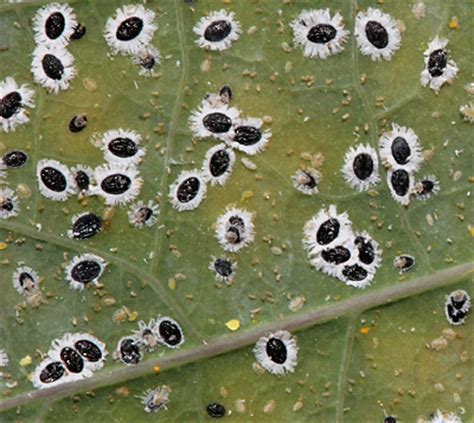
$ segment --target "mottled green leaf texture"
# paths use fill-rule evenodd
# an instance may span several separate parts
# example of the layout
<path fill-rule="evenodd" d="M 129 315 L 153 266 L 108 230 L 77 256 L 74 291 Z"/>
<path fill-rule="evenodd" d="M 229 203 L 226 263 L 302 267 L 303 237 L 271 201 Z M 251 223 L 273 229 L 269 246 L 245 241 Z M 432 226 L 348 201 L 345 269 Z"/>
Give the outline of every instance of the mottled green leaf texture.
<path fill-rule="evenodd" d="M 9 170 L 1 187 L 16 190 L 21 210 L 17 217 L 0 220 L 0 348 L 10 357 L 8 366 L 0 368 L 0 422 L 212 422 L 205 407 L 215 402 L 225 406 L 224 422 L 382 422 L 386 416 L 396 416 L 398 422 L 428 421 L 437 410 L 456 413 L 465 422 L 473 422 L 473 315 L 463 325 L 449 326 L 443 306 L 450 292 L 461 288 L 473 296 L 472 271 L 474 224 L 471 195 L 473 181 L 472 124 L 459 110 L 468 104 L 472 121 L 473 6 L 471 1 L 413 0 L 148 0 L 142 4 L 156 13 L 157 30 L 152 41 L 162 57 L 154 77 L 143 77 L 129 55 L 113 55 L 102 34 L 108 17 L 128 2 L 121 0 L 80 0 L 68 2 L 87 31 L 84 37 L 67 45 L 78 71 L 69 89 L 52 95 L 34 81 L 30 68 L 35 43 L 32 19 L 43 2 L 5 2 L 0 7 L 0 82 L 9 76 L 35 90 L 34 108 L 28 109 L 30 121 L 7 133 L 0 130 L 0 157 L 14 149 L 28 153 L 26 166 Z M 36 173 L 37 161 L 54 158 L 70 168 L 80 163 L 94 168 L 105 163 L 103 152 L 93 143 L 99 133 L 120 127 L 140 133 L 147 152 L 138 168 L 144 181 L 138 200 L 154 200 L 161 206 L 157 224 L 139 229 L 129 224 L 128 205 L 109 208 L 100 197 L 71 197 L 65 202 L 52 201 L 40 194 Z M 237 151 L 234 169 L 225 185 L 208 186 L 206 199 L 193 211 L 177 211 L 168 200 L 169 188 L 181 171 L 201 168 L 206 152 L 220 141 L 194 138 L 187 120 L 207 93 L 216 93 L 226 84 L 232 88 L 232 103 L 243 117 L 260 117 L 272 136 L 267 148 L 253 157 Z M 425 201 L 413 198 L 406 208 L 392 198 L 386 180 L 386 169 L 380 164 L 381 182 L 368 192 L 358 192 L 347 184 L 341 172 L 346 150 L 362 142 L 378 149 L 380 136 L 394 123 L 413 129 L 419 137 L 425 160 L 416 176 L 435 175 L 440 184 L 440 193 Z M 383 249 L 382 262 L 370 287 L 356 289 L 311 267 L 302 242 L 304 224 L 314 215 L 333 204 L 347 212 L 355 231 L 367 231 Z M 37 391 L 30 377 L 55 340 L 67 333 L 91 332 L 106 344 L 108 355 L 105 366 L 89 379 Z M 290 23 L 306 8 L 339 10 L 350 33 L 342 52 L 324 59 L 308 58 L 294 42 Z M 112 358 L 118 340 L 158 315 L 170 316 L 181 324 L 186 340 L 179 349 L 158 348 L 136 366 L 127 366 Z M 401 32 L 401 47 L 390 60 L 374 61 L 360 53 L 353 32 L 356 13 L 372 6 L 394 17 Z M 252 349 L 261 336 L 277 330 L 288 330 L 295 335 L 299 349 L 295 372 L 277 377 L 256 366 Z M 212 51 L 199 48 L 193 28 L 204 15 L 219 9 L 234 11 L 243 31 L 227 50 Z M 255 241 L 236 253 L 225 253 L 215 236 L 216 221 L 229 205 L 255 213 Z M 436 92 L 420 84 L 424 50 L 436 35 L 449 39 L 448 52 L 459 68 L 459 76 Z M 73 257 L 85 253 L 97 254 L 108 263 L 98 285 L 77 291 L 70 288 L 63 271 Z M 89 211 L 105 218 L 104 230 L 88 240 L 77 240 L 67 237 L 73 215 Z M 13 288 L 11 275 L 21 265 L 32 267 L 41 277 L 40 294 L 28 301 Z M 317 167 L 322 176 L 318 193 L 308 196 L 293 188 L 292 175 L 302 167 Z M 168 409 L 146 414 L 139 398 L 143 391 L 163 385 L 170 387 Z M 230 256 L 238 266 L 232 284 L 217 281 L 209 267 L 212 257 Z M 400 253 L 415 257 L 415 266 L 401 275 L 392 263 Z M 68 129 L 72 116 L 87 113 L 88 127 L 75 134 Z"/>

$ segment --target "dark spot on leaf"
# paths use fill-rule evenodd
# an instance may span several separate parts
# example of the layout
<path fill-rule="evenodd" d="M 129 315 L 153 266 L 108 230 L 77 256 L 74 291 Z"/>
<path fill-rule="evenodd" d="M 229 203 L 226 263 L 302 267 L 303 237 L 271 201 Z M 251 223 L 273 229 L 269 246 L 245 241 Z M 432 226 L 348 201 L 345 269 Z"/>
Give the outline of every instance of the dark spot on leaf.
<path fill-rule="evenodd" d="M 74 133 L 80 132 L 81 131 L 85 128 L 87 127 L 88 122 L 87 115 L 83 114 L 79 114 L 81 115 L 76 115 L 70 120 L 69 125 L 69 130 Z"/>
<path fill-rule="evenodd" d="M 234 141 L 242 145 L 247 146 L 253 145 L 259 142 L 262 136 L 261 132 L 258 128 L 251 126 L 240 126 L 235 129 Z"/>
<path fill-rule="evenodd" d="M 447 52 L 443 49 L 439 49 L 432 52 L 429 57 L 428 62 L 428 71 L 432 77 L 438 77 L 442 75 L 447 64 L 448 60 L 448 56 Z"/>
<path fill-rule="evenodd" d="M 122 361 L 128 364 L 138 364 L 141 359 L 141 355 L 139 346 L 137 342 L 132 338 L 124 338 L 121 343 L 119 348 L 120 352 L 120 356 Z"/>
<path fill-rule="evenodd" d="M 230 22 L 226 20 L 218 20 L 210 23 L 204 32 L 204 37 L 207 41 L 214 42 L 218 42 L 224 40 L 230 33 L 232 29 Z"/>
<path fill-rule="evenodd" d="M 22 98 L 20 93 L 16 91 L 12 91 L 1 98 L 0 103 L 0 116 L 5 119 L 8 119 L 18 112 L 22 107 Z"/>
<path fill-rule="evenodd" d="M 233 272 L 233 268 L 232 263 L 228 260 L 220 258 L 216 259 L 214 263 L 214 267 L 217 273 L 223 277 L 227 277 L 231 276 Z"/>
<path fill-rule="evenodd" d="M 74 281 L 85 284 L 90 282 L 98 278 L 102 270 L 102 266 L 97 261 L 91 260 L 83 260 L 74 266 L 71 271 L 71 276 Z"/>
<path fill-rule="evenodd" d="M 230 163 L 230 158 L 229 153 L 225 150 L 217 150 L 211 157 L 209 163 L 209 169 L 212 176 L 216 178 L 225 174 L 229 167 Z"/>
<path fill-rule="evenodd" d="M 338 265 L 347 261 L 350 259 L 351 255 L 350 251 L 346 248 L 342 246 L 338 246 L 331 249 L 323 250 L 321 254 L 322 258 L 327 262 L 333 264 Z"/>
<path fill-rule="evenodd" d="M 65 28 L 65 18 L 61 12 L 55 12 L 50 15 L 47 19 L 45 23 L 45 32 L 49 39 L 54 40 L 60 37 L 63 32 Z"/>
<path fill-rule="evenodd" d="M 140 34 L 142 30 L 144 25 L 143 20 L 138 17 L 133 16 L 127 19 L 122 22 L 117 29 L 116 34 L 117 39 L 121 41 L 130 41 L 135 38 Z"/>
<path fill-rule="evenodd" d="M 40 172 L 40 176 L 41 180 L 46 187 L 52 191 L 57 192 L 63 192 L 67 187 L 67 182 L 66 178 L 62 172 L 55 168 L 47 166 L 47 167 L 42 168 Z"/>
<path fill-rule="evenodd" d="M 100 360 L 103 356 L 101 350 L 97 345 L 87 339 L 77 340 L 74 346 L 79 353 L 90 362 L 96 362 Z"/>
<path fill-rule="evenodd" d="M 159 333 L 165 344 L 172 346 L 176 346 L 181 342 L 182 338 L 182 334 L 181 330 L 177 324 L 169 320 L 162 320 L 159 325 Z"/>
<path fill-rule="evenodd" d="M 374 261 L 375 257 L 375 251 L 373 246 L 371 242 L 366 238 L 361 236 L 355 237 L 355 243 L 358 249 L 359 255 L 359 260 L 363 263 L 369 265 Z"/>
<path fill-rule="evenodd" d="M 406 170 L 402 169 L 396 169 L 392 174 L 390 180 L 393 189 L 398 196 L 402 197 L 408 194 L 409 187 L 410 183 L 410 176 Z"/>
<path fill-rule="evenodd" d="M 130 178 L 126 175 L 117 173 L 119 174 L 113 174 L 108 176 L 102 180 L 101 185 L 102 190 L 108 194 L 119 195 L 124 193 L 130 189 L 132 182 Z"/>
<path fill-rule="evenodd" d="M 75 28 L 73 33 L 71 36 L 71 40 L 79 40 L 84 37 L 84 36 L 86 33 L 86 27 L 82 24 L 78 23 Z"/>
<path fill-rule="evenodd" d="M 132 139 L 126 138 L 118 137 L 109 142 L 108 147 L 109 151 L 113 154 L 118 157 L 123 158 L 133 157 L 137 153 L 138 149 L 137 145 Z"/>
<path fill-rule="evenodd" d="M 2 161 L 4 165 L 8 168 L 18 168 L 23 167 L 26 163 L 28 159 L 28 157 L 26 153 L 22 151 L 18 150 L 14 150 L 7 153 L 3 156 Z"/>
<path fill-rule="evenodd" d="M 197 195 L 199 191 L 201 183 L 198 178 L 194 177 L 189 177 L 182 182 L 179 186 L 177 190 L 177 198 L 180 203 L 186 203 L 192 201 Z"/>
<path fill-rule="evenodd" d="M 367 38 L 372 45 L 380 50 L 388 46 L 389 40 L 388 32 L 383 25 L 376 21 L 368 21 L 365 28 L 365 31 Z"/>
<path fill-rule="evenodd" d="M 219 418 L 224 417 L 226 413 L 226 409 L 225 408 L 222 404 L 218 403 L 211 403 L 206 406 L 206 411 L 209 417 L 215 418 Z"/>
<path fill-rule="evenodd" d="M 41 372 L 39 376 L 40 381 L 45 384 L 54 382 L 58 380 L 63 376 L 65 372 L 65 368 L 61 362 L 52 362 L 47 365 Z"/>
<path fill-rule="evenodd" d="M 55 56 L 51 54 L 44 54 L 42 61 L 42 66 L 45 73 L 49 78 L 56 80 L 61 80 L 63 76 L 64 71 L 64 67 L 60 59 Z"/>
<path fill-rule="evenodd" d="M 101 231 L 102 227 L 102 219 L 98 216 L 92 213 L 88 213 L 81 216 L 73 222 L 72 227 L 72 234 L 75 239 L 88 239 L 92 237 Z"/>
<path fill-rule="evenodd" d="M 204 127 L 208 130 L 213 133 L 223 133 L 228 132 L 231 127 L 232 123 L 231 118 L 224 114 L 219 112 L 213 112 L 215 113 L 210 113 L 205 116 L 202 120 Z"/>
<path fill-rule="evenodd" d="M 353 265 L 344 267 L 342 272 L 345 277 L 350 281 L 356 281 L 356 282 L 364 280 L 368 275 L 368 273 L 365 269 L 360 266 L 356 264 Z"/>
<path fill-rule="evenodd" d="M 368 178 L 372 175 L 374 169 L 374 165 L 372 157 L 366 153 L 362 153 L 357 155 L 354 159 L 353 164 L 353 169 L 355 174 L 360 180 L 364 180 Z"/>
<path fill-rule="evenodd" d="M 287 350 L 286 346 L 283 341 L 277 338 L 270 338 L 266 344 L 266 352 L 269 357 L 274 363 L 281 364 L 285 363 L 287 359 Z"/>
<path fill-rule="evenodd" d="M 330 243 L 336 239 L 339 234 L 340 224 L 338 220 L 333 218 L 330 218 L 321 224 L 317 231 L 316 238 L 318 244 L 322 245 L 326 245 Z"/>
<path fill-rule="evenodd" d="M 334 39 L 337 35 L 337 31 L 332 25 L 328 24 L 317 24 L 310 29 L 307 35 L 307 39 L 314 43 L 323 44 L 328 42 Z"/>
<path fill-rule="evenodd" d="M 66 347 L 61 350 L 60 355 L 61 359 L 65 365 L 68 370 L 73 373 L 81 373 L 84 367 L 84 362 L 82 358 L 77 351 L 69 347 Z"/>
<path fill-rule="evenodd" d="M 78 170 L 75 175 L 75 180 L 77 185 L 80 190 L 85 191 L 89 189 L 90 181 L 89 175 L 85 172 L 82 170 Z"/>
<path fill-rule="evenodd" d="M 405 165 L 408 161 L 411 154 L 411 150 L 409 145 L 407 141 L 402 137 L 396 137 L 393 141 L 391 147 L 391 151 L 394 158 L 397 163 L 401 165 Z"/>

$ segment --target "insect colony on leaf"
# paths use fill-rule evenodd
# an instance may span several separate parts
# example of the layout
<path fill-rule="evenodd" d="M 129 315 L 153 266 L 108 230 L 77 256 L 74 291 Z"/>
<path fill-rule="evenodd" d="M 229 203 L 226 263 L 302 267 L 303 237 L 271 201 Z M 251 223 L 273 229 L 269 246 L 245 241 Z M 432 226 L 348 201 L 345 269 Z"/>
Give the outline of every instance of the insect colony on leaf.
<path fill-rule="evenodd" d="M 207 151 L 202 169 L 182 172 L 170 187 L 170 201 L 177 210 L 192 210 L 199 206 L 206 194 L 207 184 L 224 185 L 232 172 L 237 150 L 251 156 L 265 150 L 271 137 L 270 130 L 262 130 L 263 122 L 260 118 L 241 118 L 239 109 L 230 106 L 232 91 L 225 85 L 218 94 L 209 94 L 189 119 L 191 130 L 196 139 L 213 138 L 223 142 Z M 53 200 L 64 201 L 75 192 L 81 196 L 100 195 L 108 205 L 124 205 L 136 199 L 140 192 L 143 181 L 136 166 L 143 160 L 146 150 L 140 146 L 140 133 L 118 127 L 103 134 L 101 145 L 107 164 L 94 169 L 81 164 L 70 169 L 56 160 L 40 160 L 36 166 L 40 193 Z M 305 226 L 303 242 L 312 266 L 353 286 L 362 288 L 370 284 L 381 261 L 381 253 L 377 242 L 366 232 L 354 232 L 347 213 L 339 213 L 332 205 L 316 214 Z M 73 57 L 66 49 L 70 40 L 79 39 L 85 34 L 85 27 L 79 24 L 72 8 L 65 4 L 52 3 L 39 9 L 33 20 L 34 35 L 37 46 L 33 54 L 32 70 L 35 81 L 54 94 L 67 90 L 77 73 Z M 413 130 L 393 124 L 392 130 L 380 138 L 380 158 L 387 170 L 387 181 L 393 199 L 406 206 L 413 194 L 424 201 L 439 191 L 439 183 L 435 176 L 429 175 L 416 182 L 413 175 L 422 165 L 421 146 Z M 55 342 L 47 357 L 36 369 L 33 378 L 34 386 L 41 388 L 90 376 L 103 365 L 106 355 L 105 344 L 89 334 L 67 334 Z M 115 15 L 107 20 L 104 36 L 114 54 L 131 55 L 142 76 L 153 76 L 155 67 L 160 63 L 160 53 L 150 44 L 156 30 L 155 13 L 139 5 L 128 5 L 117 9 Z M 343 51 L 349 35 L 340 14 L 321 9 L 304 11 L 292 22 L 295 44 L 302 46 L 305 57 L 324 59 Z M 397 22 L 391 16 L 375 8 L 357 13 L 354 33 L 360 52 L 374 60 L 390 60 L 400 47 L 401 37 Z M 178 349 L 185 340 L 179 323 L 168 317 L 159 317 L 147 324 L 141 321 L 137 330 L 119 340 L 114 357 L 127 364 L 137 364 L 146 352 L 151 352 L 160 345 Z M 295 338 L 287 331 L 278 331 L 259 340 L 253 351 L 258 362 L 271 373 L 283 374 L 294 371 L 298 349 Z M 202 48 L 220 51 L 228 48 L 239 39 L 242 29 L 233 12 L 221 10 L 202 18 L 193 29 L 198 36 L 196 43 Z M 34 107 L 34 92 L 25 85 L 19 87 L 13 78 L 7 77 L 0 85 L 0 122 L 5 133 L 30 120 L 26 109 Z M 254 241 L 254 215 L 244 210 L 229 207 L 217 220 L 216 236 L 224 251 L 236 252 Z M 379 183 L 377 152 L 368 145 L 359 145 L 346 151 L 342 173 L 347 183 L 356 190 L 365 191 Z M 437 91 L 445 84 L 451 84 L 460 70 L 447 52 L 447 40 L 435 37 L 424 52 L 425 68 L 421 74 L 421 84 Z M 101 257 L 87 253 L 73 258 L 66 269 L 66 278 L 73 289 L 82 290 L 87 283 L 97 284 L 107 264 Z M 73 216 L 68 234 L 73 239 L 89 239 L 102 230 L 102 219 L 91 212 L 86 212 Z M 452 292 L 446 302 L 446 316 L 451 324 L 463 324 L 470 307 L 470 297 L 464 290 Z M 131 206 L 128 213 L 130 223 L 137 227 L 151 226 L 157 221 L 159 206 L 151 200 L 146 203 L 140 200 Z M 18 292 L 26 295 L 38 289 L 39 275 L 29 267 L 19 267 L 13 276 L 13 283 Z M 316 169 L 299 170 L 292 178 L 295 188 L 306 194 L 316 194 L 321 176 Z M 166 409 L 170 389 L 163 386 L 147 392 L 141 398 L 147 412 Z M 220 281 L 231 283 L 235 274 L 236 264 L 232 259 L 214 257 L 209 267 Z M 16 194 L 8 188 L 0 191 L 0 218 L 15 217 L 19 210 Z M 0 160 L 0 170 L 22 167 L 28 158 L 17 155 Z M 215 417 L 225 415 L 225 407 L 211 403 L 206 410 Z"/>

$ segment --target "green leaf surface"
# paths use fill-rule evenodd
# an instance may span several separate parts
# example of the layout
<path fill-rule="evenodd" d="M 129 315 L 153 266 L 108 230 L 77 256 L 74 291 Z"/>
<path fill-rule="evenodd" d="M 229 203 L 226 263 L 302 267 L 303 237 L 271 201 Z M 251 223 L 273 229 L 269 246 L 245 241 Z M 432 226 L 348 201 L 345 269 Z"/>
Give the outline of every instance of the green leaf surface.
<path fill-rule="evenodd" d="M 71 89 L 52 96 L 31 81 L 30 64 L 34 43 L 30 21 L 42 2 L 0 6 L 0 79 L 10 76 L 33 87 L 37 97 L 28 124 L 1 137 L 0 150 L 18 148 L 29 152 L 27 167 L 8 173 L 9 187 L 27 186 L 32 194 L 21 200 L 21 212 L 16 219 L 0 221 L 0 240 L 8 246 L 0 252 L 0 348 L 6 349 L 11 361 L 0 381 L 0 421 L 82 421 L 99 418 L 108 421 L 206 421 L 205 406 L 212 401 L 222 402 L 231 413 L 225 420 L 345 422 L 382 421 L 385 410 L 407 423 L 440 409 L 462 413 L 463 421 L 472 421 L 472 359 L 461 361 L 463 351 L 472 356 L 472 316 L 443 351 L 434 352 L 425 346 L 449 327 L 442 306 L 454 283 L 472 293 L 472 202 L 470 193 L 472 180 L 472 127 L 462 120 L 458 107 L 471 101 L 463 86 L 472 81 L 472 8 L 469 2 L 426 1 L 426 17 L 417 21 L 412 12 L 412 2 L 280 1 L 148 1 L 146 5 L 157 13 L 154 43 L 162 55 L 159 78 L 143 79 L 129 57 L 111 56 L 102 34 L 106 20 L 124 1 L 70 1 L 88 34 L 81 40 L 70 44 L 78 72 Z M 161 213 L 158 225 L 140 230 L 130 226 L 125 207 L 117 207 L 107 230 L 86 242 L 67 238 L 71 216 L 87 209 L 102 214 L 106 208 L 98 197 L 81 202 L 72 197 L 65 203 L 52 202 L 39 194 L 35 173 L 38 159 L 53 158 L 71 166 L 81 162 L 94 166 L 103 164 L 103 153 L 91 143 L 92 134 L 119 127 L 137 130 L 145 140 L 147 155 L 139 168 L 145 182 L 139 199 L 160 199 Z M 193 141 L 187 119 L 206 93 L 216 91 L 227 83 L 234 91 L 233 103 L 247 116 L 271 116 L 272 139 L 267 150 L 251 158 L 258 168 L 252 172 L 238 161 L 225 187 L 210 187 L 201 207 L 191 212 L 176 212 L 167 200 L 169 186 L 181 170 L 199 167 L 212 140 Z M 109 358 L 104 369 L 88 380 L 37 392 L 27 378 L 55 340 L 67 332 L 92 331 L 112 353 L 119 339 L 137 327 L 137 320 L 154 318 L 159 314 L 172 316 L 182 325 L 187 340 L 181 350 L 158 350 L 137 367 L 125 367 Z M 432 157 L 418 175 L 435 174 L 441 183 L 441 193 L 426 202 L 413 200 L 407 208 L 398 205 L 390 196 L 383 168 L 375 196 L 350 190 L 340 173 L 346 149 L 359 142 L 377 147 L 380 134 L 393 122 L 413 128 Z M 401 48 L 389 62 L 375 62 L 361 55 L 351 35 L 343 53 L 324 60 L 308 60 L 294 44 L 290 23 L 304 8 L 338 8 L 351 32 L 356 12 L 369 6 L 380 7 L 405 24 Z M 371 287 L 359 291 L 310 268 L 301 240 L 304 223 L 329 203 L 347 211 L 356 230 L 367 230 L 384 249 L 383 262 Z M 214 235 L 214 222 L 229 203 L 256 213 L 256 242 L 235 255 L 238 275 L 231 286 L 217 284 L 208 268 L 211 256 L 223 253 Z M 297 331 L 300 350 L 296 373 L 281 378 L 253 371 L 252 345 L 263 333 L 280 328 Z M 196 46 L 192 28 L 204 13 L 223 7 L 234 11 L 244 30 L 240 39 L 226 52 L 205 52 Z M 436 34 L 450 39 L 451 55 L 460 68 L 459 78 L 436 94 L 418 83 L 427 44 Z M 64 279 L 64 267 L 73 256 L 85 252 L 97 253 L 110 264 L 101 280 L 104 288 L 73 292 Z M 305 153 L 324 155 L 320 193 L 306 197 L 292 187 L 291 176 L 305 161 Z M 26 304 L 11 285 L 12 273 L 22 261 L 43 276 L 41 290 L 44 301 L 38 308 Z M 173 388 L 168 411 L 147 415 L 135 395 L 163 383 Z M 391 260 L 401 252 L 416 256 L 416 267 L 400 277 Z M 73 115 L 86 112 L 90 125 L 77 135 L 66 128 Z M 119 324 L 113 316 L 124 307 L 139 314 Z M 290 311 L 290 298 L 305 297 L 302 309 Z M 237 318 L 242 326 L 237 332 L 229 332 L 224 323 Z M 247 410 L 241 414 L 236 410 L 235 401 L 244 398 Z M 95 81 L 97 89 L 89 92 L 84 85 L 87 78 Z M 461 26 L 453 31 L 447 24 L 456 15 Z M 277 406 L 271 415 L 262 411 L 270 400 Z M 19 361 L 29 354 L 33 364 L 22 368 Z M 445 392 L 436 392 L 434 384 L 442 382 Z M 154 366 L 161 366 L 161 374 L 154 374 Z M 105 298 L 116 300 L 108 306 Z"/>

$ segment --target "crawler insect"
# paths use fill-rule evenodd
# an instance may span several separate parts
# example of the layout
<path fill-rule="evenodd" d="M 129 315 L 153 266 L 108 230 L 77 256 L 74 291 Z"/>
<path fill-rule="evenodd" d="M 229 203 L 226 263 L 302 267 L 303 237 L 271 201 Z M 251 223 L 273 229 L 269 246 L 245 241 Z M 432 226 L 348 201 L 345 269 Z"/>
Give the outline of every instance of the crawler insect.
<path fill-rule="evenodd" d="M 142 5 L 126 5 L 121 8 L 117 8 L 114 17 L 109 17 L 106 23 L 104 33 L 104 37 L 114 53 L 120 53 L 124 55 L 133 55 L 138 53 L 141 49 L 149 44 L 158 28 L 154 21 L 155 17 L 155 13 L 149 9 L 145 9 Z"/>
<path fill-rule="evenodd" d="M 156 75 L 155 69 L 160 63 L 160 55 L 159 51 L 155 48 L 151 46 L 148 46 L 143 48 L 134 55 L 133 59 L 133 63 L 140 66 L 139 75 L 147 77 L 151 77 Z"/>
<path fill-rule="evenodd" d="M 75 31 L 77 24 L 76 16 L 72 8 L 67 4 L 51 3 L 39 9 L 33 19 L 34 38 L 37 45 L 44 45 L 48 47 L 66 47 Z"/>
<path fill-rule="evenodd" d="M 388 14 L 384 13 L 378 9 L 369 7 L 366 11 L 360 11 L 356 17 L 354 33 L 359 49 L 363 55 L 371 56 L 372 60 L 390 60 L 395 52 L 400 48 L 401 38 L 400 31 L 395 20 Z"/>
<path fill-rule="evenodd" d="M 79 192 L 80 196 L 86 196 L 90 194 L 90 189 L 94 173 L 93 169 L 91 167 L 80 164 L 71 168 L 71 172 L 74 180 L 74 187 L 75 191 Z"/>
<path fill-rule="evenodd" d="M 148 413 L 152 412 L 156 412 L 162 410 L 167 410 L 167 405 L 169 402 L 169 396 L 171 392 L 171 388 L 165 384 L 154 389 L 149 389 L 144 392 L 139 398 L 144 406 L 144 411 Z"/>
<path fill-rule="evenodd" d="M 158 347 L 159 343 L 154 333 L 155 329 L 156 323 L 153 319 L 147 324 L 143 320 L 138 323 L 139 327 L 138 329 L 133 331 L 133 336 L 138 342 L 140 347 L 144 349 L 149 352 L 153 351 Z"/>
<path fill-rule="evenodd" d="M 295 172 L 292 177 L 293 187 L 304 194 L 308 195 L 312 195 L 318 193 L 318 186 L 322 178 L 320 172 L 315 169 L 308 168 L 304 170 L 300 169 Z"/>
<path fill-rule="evenodd" d="M 466 318 L 467 318 L 471 308 L 471 299 L 469 295 L 466 291 L 462 290 L 457 290 L 452 292 L 447 296 L 445 304 L 445 314 L 448 321 L 451 325 L 460 325 L 465 323 Z"/>
<path fill-rule="evenodd" d="M 417 198 L 421 200 L 427 200 L 438 193 L 440 190 L 440 185 L 438 179 L 433 175 L 429 175 L 424 177 L 418 181 L 414 184 L 413 191 Z"/>
<path fill-rule="evenodd" d="M 238 40 L 241 32 L 240 23 L 235 18 L 234 12 L 228 12 L 223 9 L 211 12 L 208 16 L 202 17 L 198 23 L 194 26 L 193 31 L 198 37 L 195 42 L 199 47 L 212 50 L 224 50 L 230 47 L 233 42 Z"/>
<path fill-rule="evenodd" d="M 56 94 L 61 90 L 66 90 L 70 87 L 70 83 L 77 73 L 74 64 L 74 58 L 65 48 L 55 47 L 48 47 L 40 45 L 33 51 L 33 58 L 31 68 L 35 82 L 43 86 L 50 92 Z"/>
<path fill-rule="evenodd" d="M 215 258 L 217 257 L 212 257 L 212 260 L 209 265 L 209 270 L 214 272 L 216 280 L 224 282 L 228 284 L 231 284 L 235 276 L 236 272 L 237 264 L 233 261 L 227 258 L 223 257 Z"/>
<path fill-rule="evenodd" d="M 253 350 L 258 363 L 270 373 L 282 375 L 286 373 L 292 373 L 297 365 L 297 357 L 298 349 L 296 340 L 289 332 L 280 330 L 270 334 L 259 339 Z"/>
<path fill-rule="evenodd" d="M 17 291 L 21 295 L 25 296 L 29 296 L 35 294 L 39 289 L 39 283 L 40 279 L 38 273 L 34 270 L 27 266 L 19 266 L 15 271 L 12 278 L 13 286 Z"/>
<path fill-rule="evenodd" d="M 20 210 L 18 198 L 14 191 L 9 188 L 0 189 L 0 219 L 9 219 L 17 216 Z"/>
<path fill-rule="evenodd" d="M 29 88 L 27 84 L 25 84 L 18 86 L 14 78 L 8 77 L 0 82 L 0 124 L 4 132 L 15 131 L 18 126 L 25 124 L 29 121 L 29 117 L 26 111 L 26 108 L 34 108 L 34 91 Z"/>
<path fill-rule="evenodd" d="M 142 201 L 132 204 L 128 212 L 129 223 L 138 228 L 149 227 L 154 225 L 158 221 L 158 217 L 160 212 L 160 208 L 158 204 L 151 200 L 146 203 Z"/>
<path fill-rule="evenodd" d="M 226 413 L 226 409 L 223 405 L 219 403 L 214 402 L 209 404 L 206 407 L 206 412 L 209 417 L 215 418 L 219 418 L 224 417 Z"/>
<path fill-rule="evenodd" d="M 230 208 L 222 215 L 217 219 L 215 236 L 224 250 L 231 252 L 236 252 L 253 242 L 255 237 L 254 225 L 253 223 L 254 215 L 248 211 L 236 208 Z"/>
<path fill-rule="evenodd" d="M 415 263 L 415 258 L 412 256 L 405 254 L 394 257 L 393 266 L 398 270 L 400 274 L 404 273 L 408 271 L 414 267 Z"/>
<path fill-rule="evenodd" d="M 437 36 L 428 44 L 427 50 L 423 53 L 425 66 L 420 76 L 420 81 L 422 86 L 428 86 L 435 91 L 439 91 L 444 84 L 451 84 L 457 76 L 459 69 L 455 62 L 449 58 L 448 49 L 447 51 L 448 40 Z"/>
<path fill-rule="evenodd" d="M 102 219 L 98 216 L 93 213 L 87 212 L 75 215 L 72 219 L 71 224 L 72 228 L 68 232 L 68 236 L 71 238 L 83 240 L 91 238 L 102 230 Z"/>
<path fill-rule="evenodd" d="M 338 13 L 331 17 L 330 9 L 322 9 L 316 10 L 305 10 L 289 25 L 293 28 L 295 45 L 302 46 L 305 57 L 325 59 L 330 56 L 339 53 L 344 50 L 344 45 L 349 35 L 349 31 L 345 30 L 342 16 Z"/>
<path fill-rule="evenodd" d="M 9 169 L 14 169 L 24 167 L 28 159 L 28 155 L 24 152 L 20 150 L 13 150 L 4 154 L 0 161 L 0 170 Z"/>

